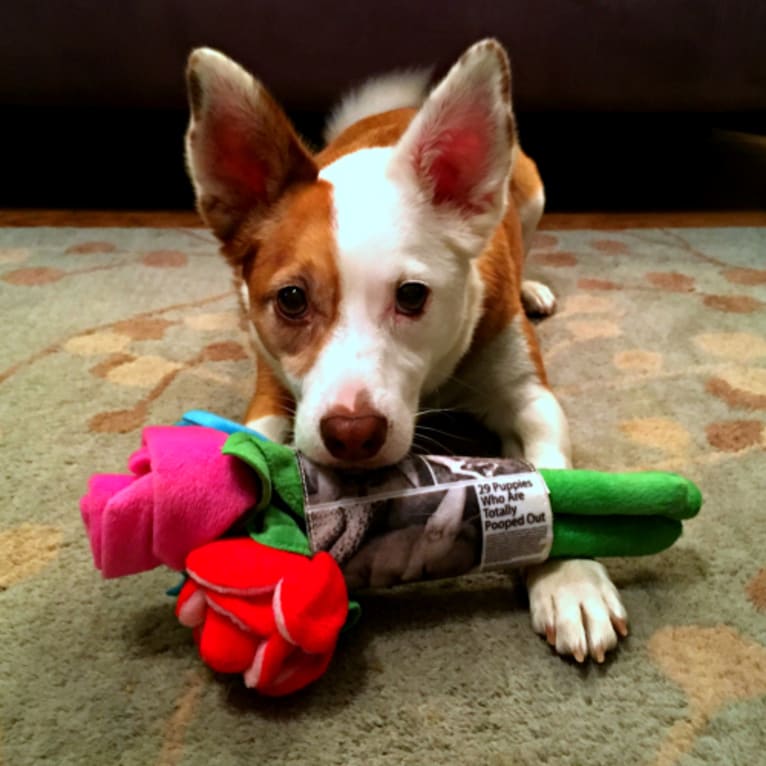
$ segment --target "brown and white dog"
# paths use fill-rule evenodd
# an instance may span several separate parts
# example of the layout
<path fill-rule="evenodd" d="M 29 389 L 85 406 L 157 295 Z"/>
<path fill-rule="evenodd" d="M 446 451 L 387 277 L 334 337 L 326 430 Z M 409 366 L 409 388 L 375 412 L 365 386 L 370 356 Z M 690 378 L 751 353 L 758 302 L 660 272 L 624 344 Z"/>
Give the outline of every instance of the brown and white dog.
<path fill-rule="evenodd" d="M 340 104 L 329 125 L 327 146 L 316 155 L 308 150 L 281 109 L 257 79 L 219 52 L 203 48 L 191 53 L 187 74 L 192 116 L 187 136 L 188 161 L 201 216 L 214 232 L 242 290 L 259 357 L 255 390 L 246 422 L 276 441 L 290 440 L 312 459 L 333 466 L 375 467 L 395 463 L 410 450 L 420 406 L 467 409 L 500 436 L 506 456 L 522 455 L 540 468 L 571 465 L 567 421 L 548 383 L 534 332 L 523 307 L 550 313 L 554 297 L 543 284 L 521 281 L 524 255 L 543 210 L 543 188 L 534 163 L 519 149 L 510 97 L 510 71 L 504 48 L 491 39 L 472 46 L 429 93 L 425 76 L 409 73 L 375 80 Z M 537 566 L 526 573 L 533 627 L 561 653 L 600 661 L 627 631 L 626 611 L 602 564 L 571 559 Z"/>

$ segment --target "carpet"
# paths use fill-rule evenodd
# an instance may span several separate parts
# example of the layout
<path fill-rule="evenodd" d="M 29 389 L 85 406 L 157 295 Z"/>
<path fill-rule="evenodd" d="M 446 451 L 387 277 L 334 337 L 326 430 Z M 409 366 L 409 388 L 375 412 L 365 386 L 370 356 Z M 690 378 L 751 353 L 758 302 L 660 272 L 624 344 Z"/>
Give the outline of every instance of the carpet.
<path fill-rule="evenodd" d="M 107 582 L 94 569 L 77 506 L 90 472 L 122 470 L 146 423 L 172 423 L 186 409 L 203 408 L 237 419 L 250 393 L 247 343 L 229 277 L 208 234 L 196 229 L 8 229 L 0 229 L 0 303 L 4 338 L 0 348 L 0 439 L 3 462 L 0 525 L 0 765 L 43 764 L 178 766 L 249 764 L 555 764 L 749 765 L 766 762 L 766 427 L 766 228 L 542 232 L 537 237 L 527 274 L 549 282 L 559 297 L 558 312 L 537 326 L 552 380 L 571 419 L 576 465 L 605 470 L 648 468 L 678 470 L 700 484 L 706 503 L 674 548 L 655 557 L 607 561 L 631 615 L 631 635 L 603 666 L 561 660 L 530 629 L 523 590 L 505 575 L 484 575 L 396 590 L 364 598 L 360 626 L 344 635 L 331 669 L 319 683 L 292 698 L 273 700 L 255 697 L 235 678 L 215 676 L 200 663 L 189 632 L 177 623 L 166 591 L 178 578 L 167 569 Z"/>

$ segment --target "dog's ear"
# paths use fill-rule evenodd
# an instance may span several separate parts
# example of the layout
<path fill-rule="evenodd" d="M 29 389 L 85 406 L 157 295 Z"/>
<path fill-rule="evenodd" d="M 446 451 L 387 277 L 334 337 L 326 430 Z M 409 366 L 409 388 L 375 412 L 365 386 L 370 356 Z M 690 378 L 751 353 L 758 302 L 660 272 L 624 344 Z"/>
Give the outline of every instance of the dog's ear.
<path fill-rule="evenodd" d="M 246 217 L 265 213 L 287 186 L 294 182 L 315 180 L 318 171 L 310 153 L 301 142 L 289 120 L 260 82 L 236 63 L 222 54 L 209 48 L 200 48 L 191 53 L 187 69 L 187 83 L 191 112 L 190 122 L 186 137 L 187 163 L 196 192 L 198 209 L 204 221 L 225 244 L 232 237 Z"/>
<path fill-rule="evenodd" d="M 500 221 L 507 205 L 508 187 L 516 141 L 510 94 L 510 69 L 506 52 L 496 40 L 487 39 L 469 48 L 430 95 L 397 145 L 390 169 L 392 175 L 414 182 L 420 199 L 449 215 L 458 217 L 461 225 L 480 237 L 488 237 Z"/>

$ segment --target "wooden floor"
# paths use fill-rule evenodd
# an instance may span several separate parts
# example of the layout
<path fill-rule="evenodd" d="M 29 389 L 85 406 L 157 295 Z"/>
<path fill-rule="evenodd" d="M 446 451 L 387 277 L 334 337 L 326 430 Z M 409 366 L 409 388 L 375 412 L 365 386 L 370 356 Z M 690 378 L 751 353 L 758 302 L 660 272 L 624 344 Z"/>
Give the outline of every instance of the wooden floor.
<path fill-rule="evenodd" d="M 748 226 L 766 226 L 766 211 L 683 211 L 679 212 L 664 212 L 552 213 L 544 215 L 539 228 L 550 230 L 583 229 L 608 229 L 612 230 L 634 228 L 686 228 Z"/>
<path fill-rule="evenodd" d="M 540 228 L 546 230 L 587 229 L 612 230 L 631 228 L 667 228 L 757 226 L 766 226 L 766 211 L 681 211 L 677 212 L 634 212 L 550 213 L 543 217 Z M 162 228 L 201 227 L 202 223 L 194 211 L 111 211 L 89 210 L 43 210 L 19 209 L 15 210 L 0 210 L 0 227 L 61 226 L 88 227 L 153 227 Z"/>

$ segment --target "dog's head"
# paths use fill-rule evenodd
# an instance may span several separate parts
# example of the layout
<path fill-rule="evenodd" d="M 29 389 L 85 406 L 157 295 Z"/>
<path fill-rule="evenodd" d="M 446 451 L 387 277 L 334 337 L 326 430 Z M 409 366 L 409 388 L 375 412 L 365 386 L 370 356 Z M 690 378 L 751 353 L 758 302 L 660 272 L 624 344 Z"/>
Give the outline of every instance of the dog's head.
<path fill-rule="evenodd" d="M 187 137 L 188 162 L 202 217 L 223 243 L 222 250 L 246 286 L 250 317 L 260 349 L 296 400 L 294 431 L 296 446 L 317 461 L 334 465 L 378 466 L 399 461 L 411 447 L 419 399 L 446 381 L 467 349 L 482 310 L 482 280 L 476 261 L 497 228 L 506 208 L 515 134 L 510 102 L 508 62 L 500 45 L 486 40 L 468 50 L 417 111 L 393 145 L 361 148 L 323 165 L 305 147 L 281 109 L 258 81 L 224 55 L 208 49 L 195 50 L 189 61 L 188 82 L 192 115 Z"/>

